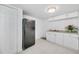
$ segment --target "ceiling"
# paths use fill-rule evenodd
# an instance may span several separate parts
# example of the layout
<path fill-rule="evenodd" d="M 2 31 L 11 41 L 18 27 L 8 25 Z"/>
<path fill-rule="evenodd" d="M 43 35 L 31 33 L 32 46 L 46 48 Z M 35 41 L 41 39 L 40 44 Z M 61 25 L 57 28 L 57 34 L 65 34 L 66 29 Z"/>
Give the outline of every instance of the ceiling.
<path fill-rule="evenodd" d="M 18 7 L 24 10 L 23 14 L 28 15 L 41 19 L 50 19 L 48 18 L 52 17 L 66 13 L 74 11 L 78 11 L 79 9 L 79 4 L 12 4 L 16 7 Z M 46 12 L 46 8 L 49 6 L 53 6 L 58 8 L 57 9 L 55 13 L 49 14 Z"/>

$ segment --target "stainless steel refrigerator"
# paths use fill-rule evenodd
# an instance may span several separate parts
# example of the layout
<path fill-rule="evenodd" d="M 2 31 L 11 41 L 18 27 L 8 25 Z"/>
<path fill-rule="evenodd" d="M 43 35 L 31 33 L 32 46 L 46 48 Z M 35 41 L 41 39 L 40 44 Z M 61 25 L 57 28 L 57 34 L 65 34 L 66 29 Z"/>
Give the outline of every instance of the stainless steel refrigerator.
<path fill-rule="evenodd" d="M 22 22 L 22 46 L 23 50 L 24 50 L 29 47 L 35 44 L 35 21 L 33 20 L 29 20 L 24 18 Z"/>

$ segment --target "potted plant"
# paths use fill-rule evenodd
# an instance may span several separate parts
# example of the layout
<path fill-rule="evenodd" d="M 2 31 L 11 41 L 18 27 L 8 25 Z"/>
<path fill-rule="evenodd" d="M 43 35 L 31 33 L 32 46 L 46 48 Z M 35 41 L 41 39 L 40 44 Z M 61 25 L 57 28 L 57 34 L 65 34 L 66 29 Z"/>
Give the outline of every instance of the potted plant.
<path fill-rule="evenodd" d="M 77 29 L 76 27 L 72 25 L 68 25 L 66 28 L 67 32 L 77 32 L 78 27 Z"/>

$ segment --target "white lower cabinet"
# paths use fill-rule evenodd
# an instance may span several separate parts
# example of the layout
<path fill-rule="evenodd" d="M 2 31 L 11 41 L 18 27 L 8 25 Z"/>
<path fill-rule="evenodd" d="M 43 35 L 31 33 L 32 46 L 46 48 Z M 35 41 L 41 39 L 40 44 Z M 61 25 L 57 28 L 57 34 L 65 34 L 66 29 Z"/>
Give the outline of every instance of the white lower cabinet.
<path fill-rule="evenodd" d="M 69 47 L 67 48 L 72 48 L 72 46 L 73 42 L 72 39 L 71 39 L 69 34 L 64 34 L 64 46 Z"/>
<path fill-rule="evenodd" d="M 64 46 L 66 46 L 70 48 L 76 49 L 77 51 L 78 47 L 78 43 L 79 39 L 78 40 L 78 35 L 73 35 L 75 34 L 71 35 L 73 34 L 64 34 L 65 38 L 64 39 Z"/>
<path fill-rule="evenodd" d="M 56 43 L 62 45 L 63 45 L 63 34 L 61 33 L 56 33 Z"/>
<path fill-rule="evenodd" d="M 78 48 L 78 35 L 73 35 L 75 34 L 71 35 L 73 34 L 64 34 L 65 38 L 64 39 L 64 46 L 69 47 L 67 48 L 72 48 L 77 50 Z"/>
<path fill-rule="evenodd" d="M 77 37 L 73 37 L 72 39 L 73 41 L 73 45 L 72 43 L 73 47 L 71 47 L 77 50 L 79 49 L 78 45 L 79 47 L 78 41 L 79 41 Z"/>
<path fill-rule="evenodd" d="M 47 40 L 52 42 L 55 43 L 56 41 L 55 37 L 56 39 L 55 35 L 56 37 L 55 33 L 48 32 L 46 33 L 47 39 Z"/>
<path fill-rule="evenodd" d="M 77 34 L 66 33 L 54 32 L 47 32 L 46 35 L 48 41 L 61 45 L 65 47 L 77 50 L 79 49 L 79 39 Z"/>
<path fill-rule="evenodd" d="M 54 33 L 52 33 L 51 38 L 52 36 L 52 40 L 51 40 L 54 44 L 56 41 L 56 34 Z"/>
<path fill-rule="evenodd" d="M 71 37 L 72 41 L 72 44 L 70 46 L 75 49 L 78 49 L 78 37 Z"/>

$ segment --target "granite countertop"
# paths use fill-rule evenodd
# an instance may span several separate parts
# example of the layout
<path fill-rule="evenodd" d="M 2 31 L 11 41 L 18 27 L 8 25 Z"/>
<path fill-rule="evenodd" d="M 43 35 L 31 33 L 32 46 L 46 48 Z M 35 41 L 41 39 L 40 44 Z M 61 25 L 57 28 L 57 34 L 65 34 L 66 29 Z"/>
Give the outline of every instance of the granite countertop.
<path fill-rule="evenodd" d="M 47 30 L 50 32 L 57 32 L 68 33 L 78 34 L 78 32 L 69 32 L 62 30 Z"/>

